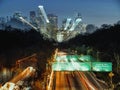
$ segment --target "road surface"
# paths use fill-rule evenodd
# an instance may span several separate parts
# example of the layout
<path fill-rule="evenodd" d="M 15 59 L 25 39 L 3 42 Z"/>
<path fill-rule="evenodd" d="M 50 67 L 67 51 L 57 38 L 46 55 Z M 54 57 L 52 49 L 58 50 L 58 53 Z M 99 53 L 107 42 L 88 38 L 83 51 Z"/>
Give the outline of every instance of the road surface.
<path fill-rule="evenodd" d="M 53 83 L 50 90 L 102 90 L 106 88 L 106 86 L 104 85 L 100 86 L 102 85 L 98 82 L 93 74 L 89 72 L 84 72 L 76 71 L 72 72 L 66 71 L 54 71 L 53 77 L 53 81 L 52 81 Z"/>

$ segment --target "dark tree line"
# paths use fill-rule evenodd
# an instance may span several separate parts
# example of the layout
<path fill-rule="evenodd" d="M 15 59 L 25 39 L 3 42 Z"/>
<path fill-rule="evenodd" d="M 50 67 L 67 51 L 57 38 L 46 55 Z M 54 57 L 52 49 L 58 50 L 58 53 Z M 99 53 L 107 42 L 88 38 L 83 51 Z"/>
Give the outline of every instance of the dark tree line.
<path fill-rule="evenodd" d="M 48 40 L 44 40 L 42 35 L 38 32 L 34 31 L 36 30 L 23 31 L 18 29 L 14 29 L 10 27 L 8 27 L 4 30 L 0 30 L 0 65 L 7 67 L 9 67 L 13 65 L 17 59 L 23 58 L 30 55 L 34 53 L 41 53 L 45 55 L 43 58 L 41 56 L 41 59 L 46 59 L 51 55 L 54 49 L 54 48 L 52 43 L 54 42 Z"/>
<path fill-rule="evenodd" d="M 111 26 L 108 28 L 100 28 L 93 33 L 91 34 L 79 35 L 72 39 L 68 42 L 62 43 L 59 45 L 62 46 L 63 48 L 66 47 L 74 47 L 72 46 L 78 47 L 82 45 L 86 45 L 87 46 L 92 47 L 98 50 L 108 52 L 113 52 L 120 53 L 120 24 L 116 24 L 112 26 Z"/>

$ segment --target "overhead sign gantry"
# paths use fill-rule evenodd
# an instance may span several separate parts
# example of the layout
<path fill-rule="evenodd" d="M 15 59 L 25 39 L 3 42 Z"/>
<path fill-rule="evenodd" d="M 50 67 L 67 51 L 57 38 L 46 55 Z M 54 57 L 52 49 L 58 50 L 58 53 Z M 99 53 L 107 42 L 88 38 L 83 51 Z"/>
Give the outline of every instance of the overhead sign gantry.
<path fill-rule="evenodd" d="M 97 62 L 92 56 L 88 55 L 81 55 L 83 56 L 77 55 L 60 55 L 62 56 L 57 56 L 56 59 L 55 63 L 54 61 L 52 65 L 52 70 L 55 71 L 89 71 L 104 72 L 111 72 L 112 70 L 112 62 Z"/>

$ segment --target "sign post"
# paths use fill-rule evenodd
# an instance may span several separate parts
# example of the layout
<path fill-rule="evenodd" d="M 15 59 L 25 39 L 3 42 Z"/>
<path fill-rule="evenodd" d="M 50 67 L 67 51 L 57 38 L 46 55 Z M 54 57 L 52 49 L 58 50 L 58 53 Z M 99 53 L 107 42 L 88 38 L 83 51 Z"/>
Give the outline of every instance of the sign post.
<path fill-rule="evenodd" d="M 111 86 L 112 90 L 114 90 L 114 86 L 112 80 L 113 75 L 114 77 L 114 73 L 110 72 L 109 74 Z"/>

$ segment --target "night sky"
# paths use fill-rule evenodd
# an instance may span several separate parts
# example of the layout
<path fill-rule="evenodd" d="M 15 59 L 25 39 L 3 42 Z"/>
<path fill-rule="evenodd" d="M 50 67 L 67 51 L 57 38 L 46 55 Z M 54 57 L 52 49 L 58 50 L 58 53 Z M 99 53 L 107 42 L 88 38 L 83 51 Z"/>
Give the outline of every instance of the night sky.
<path fill-rule="evenodd" d="M 25 16 L 27 16 L 29 15 L 29 11 L 33 11 L 31 10 L 37 11 L 38 9 L 38 5 L 43 5 L 45 9 L 47 14 L 50 13 L 52 13 L 58 16 L 59 18 L 59 23 L 61 23 L 61 19 L 62 20 L 67 17 L 69 17 L 74 18 L 77 12 L 81 13 L 83 20 L 84 23 L 89 24 L 94 24 L 98 26 L 100 26 L 102 24 L 111 24 L 116 23 L 119 19 L 120 21 L 120 4 L 119 0 L 0 0 L 0 17 L 2 16 L 6 17 L 7 16 L 12 16 L 14 12 L 18 11 L 23 12 L 21 13 Z"/>

